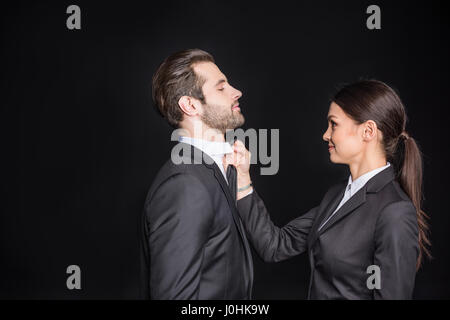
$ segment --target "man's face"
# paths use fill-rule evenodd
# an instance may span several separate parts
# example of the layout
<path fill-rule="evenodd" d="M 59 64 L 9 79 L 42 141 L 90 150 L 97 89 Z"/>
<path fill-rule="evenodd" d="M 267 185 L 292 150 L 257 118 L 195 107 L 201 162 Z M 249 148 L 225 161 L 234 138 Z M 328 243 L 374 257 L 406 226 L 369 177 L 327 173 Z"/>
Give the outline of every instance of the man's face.
<path fill-rule="evenodd" d="M 228 83 L 227 79 L 217 66 L 217 65 L 211 62 L 202 62 L 192 66 L 197 75 L 203 78 L 205 82 L 202 88 L 205 99 L 201 116 L 202 122 L 211 128 L 224 132 L 228 129 L 234 129 L 243 125 L 245 120 L 240 110 L 238 100 L 243 95 L 240 91 L 234 88 Z"/>

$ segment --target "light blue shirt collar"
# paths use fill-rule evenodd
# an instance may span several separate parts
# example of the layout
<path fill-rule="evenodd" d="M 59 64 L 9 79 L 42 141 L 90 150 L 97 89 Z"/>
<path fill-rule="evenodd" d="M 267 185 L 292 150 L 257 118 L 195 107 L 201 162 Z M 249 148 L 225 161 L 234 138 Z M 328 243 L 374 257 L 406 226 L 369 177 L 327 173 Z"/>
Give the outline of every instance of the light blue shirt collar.
<path fill-rule="evenodd" d="M 357 192 L 372 178 L 377 174 L 390 166 L 390 162 L 387 162 L 387 165 L 381 167 L 368 172 L 364 174 L 358 178 L 353 182 L 351 175 L 350 176 L 345 190 L 344 195 L 339 204 L 334 211 L 319 228 L 320 231 L 324 225 L 328 222 L 341 207 Z"/>
<path fill-rule="evenodd" d="M 350 197 L 354 195 L 357 192 L 373 177 L 377 174 L 390 166 L 390 162 L 387 162 L 387 165 L 381 167 L 368 172 L 362 175 L 355 180 L 353 182 L 351 174 L 349 177 L 348 183 L 346 189 L 346 190 L 350 190 Z"/>

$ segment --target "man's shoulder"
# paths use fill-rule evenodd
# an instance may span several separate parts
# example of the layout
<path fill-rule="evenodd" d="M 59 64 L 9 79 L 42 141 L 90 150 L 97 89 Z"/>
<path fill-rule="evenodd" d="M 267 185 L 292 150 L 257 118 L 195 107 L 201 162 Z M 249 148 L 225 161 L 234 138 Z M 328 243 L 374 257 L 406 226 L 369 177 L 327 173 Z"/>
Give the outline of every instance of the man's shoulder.
<path fill-rule="evenodd" d="M 155 179 L 156 180 L 160 178 L 164 179 L 171 176 L 181 174 L 197 176 L 199 178 L 206 173 L 209 172 L 209 168 L 205 164 L 201 162 L 188 161 L 189 159 L 182 158 L 182 161 L 174 161 L 174 159 L 170 158 L 163 164 L 159 171 Z"/>
<path fill-rule="evenodd" d="M 152 182 L 149 192 L 151 194 L 164 184 L 169 183 L 177 183 L 178 180 L 188 181 L 192 181 L 192 184 L 199 183 L 203 185 L 208 189 L 217 184 L 214 177 L 213 171 L 204 164 L 202 163 L 184 162 L 178 163 L 172 159 L 168 159 L 162 166 L 156 175 Z"/>

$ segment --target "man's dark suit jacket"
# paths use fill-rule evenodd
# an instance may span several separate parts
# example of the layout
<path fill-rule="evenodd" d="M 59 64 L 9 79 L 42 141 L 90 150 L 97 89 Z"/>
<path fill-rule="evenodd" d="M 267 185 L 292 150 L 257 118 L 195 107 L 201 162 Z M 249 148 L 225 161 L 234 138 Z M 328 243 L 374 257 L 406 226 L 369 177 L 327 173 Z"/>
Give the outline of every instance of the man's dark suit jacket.
<path fill-rule="evenodd" d="M 267 262 L 280 261 L 307 251 L 310 259 L 311 272 L 308 299 L 412 299 L 416 270 L 416 261 L 419 253 L 418 238 L 418 228 L 415 207 L 396 181 L 392 165 L 373 177 L 338 210 L 319 232 L 318 227 L 329 217 L 339 204 L 345 192 L 346 182 L 333 187 L 328 191 L 319 205 L 281 228 L 274 226 L 263 202 L 255 191 L 250 195 L 238 201 L 238 209 L 247 231 L 247 235 L 259 255 Z M 380 267 L 381 289 L 369 289 L 366 282 L 373 272 L 367 273 L 367 268 L 372 264 Z"/>
<path fill-rule="evenodd" d="M 190 152 L 181 152 L 183 164 L 175 164 L 169 159 L 158 173 L 149 191 L 145 204 L 142 222 L 142 243 L 141 258 L 142 294 L 144 298 L 159 299 L 250 299 L 253 279 L 253 267 L 250 247 L 233 198 L 223 174 L 211 158 L 196 148 L 183 143 L 177 145 Z"/>

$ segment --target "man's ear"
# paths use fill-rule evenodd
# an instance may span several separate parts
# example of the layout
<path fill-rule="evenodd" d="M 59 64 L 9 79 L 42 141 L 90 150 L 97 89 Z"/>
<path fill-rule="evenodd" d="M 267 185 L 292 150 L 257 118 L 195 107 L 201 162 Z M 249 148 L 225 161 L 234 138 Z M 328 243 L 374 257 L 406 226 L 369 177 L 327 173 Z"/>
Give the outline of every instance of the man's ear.
<path fill-rule="evenodd" d="M 183 113 L 184 113 L 189 116 L 194 116 L 198 114 L 199 113 L 199 109 L 198 100 L 195 99 L 189 96 L 183 96 L 179 99 L 178 104 Z"/>
<path fill-rule="evenodd" d="M 364 123 L 363 138 L 363 140 L 368 141 L 370 141 L 376 138 L 377 136 L 377 127 L 376 123 L 372 120 L 369 120 Z"/>

